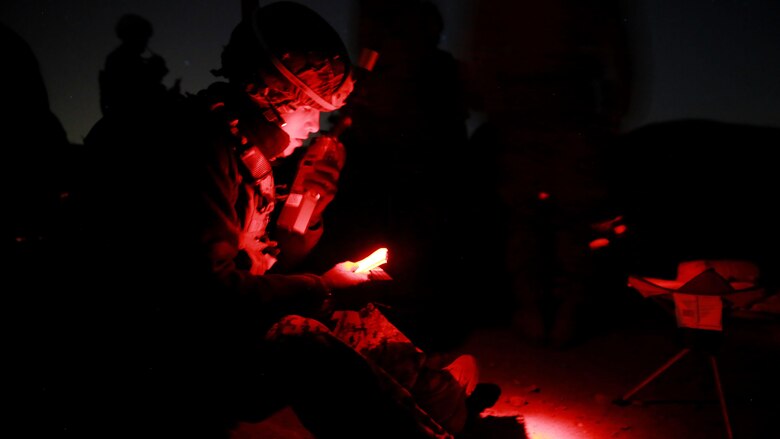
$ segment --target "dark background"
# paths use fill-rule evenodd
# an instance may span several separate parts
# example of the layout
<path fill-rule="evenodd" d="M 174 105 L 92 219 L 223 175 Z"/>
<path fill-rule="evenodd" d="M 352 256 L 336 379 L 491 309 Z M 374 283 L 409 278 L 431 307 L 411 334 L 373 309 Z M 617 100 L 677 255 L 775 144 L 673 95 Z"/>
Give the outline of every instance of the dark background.
<path fill-rule="evenodd" d="M 626 272 L 673 279 L 678 261 L 700 258 L 747 258 L 761 263 L 770 293 L 780 291 L 780 243 L 775 150 L 780 143 L 780 8 L 778 0 L 557 0 L 551 1 L 441 0 L 437 2 L 445 22 L 440 46 L 467 65 L 484 105 L 472 108 L 468 122 L 470 135 L 486 118 L 510 123 L 502 150 L 489 140 L 468 153 L 469 167 L 442 171 L 480 183 L 478 195 L 500 191 L 506 198 L 496 201 L 494 218 L 484 198 L 460 199 L 447 211 L 470 222 L 453 241 L 484 260 L 474 293 L 449 306 L 495 322 L 497 313 L 514 311 L 503 296 L 524 291 L 521 287 L 503 290 L 492 277 L 506 261 L 510 276 L 528 268 L 520 254 L 501 256 L 504 244 L 513 242 L 533 262 L 546 248 L 526 248 L 518 232 L 533 189 L 529 176 L 560 189 L 553 196 L 570 195 L 573 206 L 590 203 L 586 176 L 576 175 L 580 163 L 571 146 L 599 150 L 601 143 L 579 143 L 577 117 L 616 116 L 617 139 L 607 150 L 609 177 L 616 210 L 627 218 L 629 235 L 609 251 L 596 254 L 596 271 L 612 289 L 585 296 L 589 318 L 569 323 L 570 329 L 587 335 L 634 318 L 630 312 L 612 313 L 616 303 L 641 306 L 636 291 L 624 292 Z M 166 86 L 181 78 L 182 91 L 197 92 L 215 79 L 208 71 L 219 66 L 219 54 L 241 14 L 240 0 L 163 0 L 123 1 L 87 0 L 0 1 L 0 19 L 27 40 L 38 59 L 53 113 L 60 119 L 72 144 L 79 144 L 100 115 L 97 76 L 108 54 L 120 43 L 113 30 L 121 14 L 136 13 L 150 20 L 155 29 L 149 47 L 167 60 Z M 635 426 L 637 432 L 676 422 L 706 437 L 722 427 L 710 417 L 704 429 L 685 412 L 675 419 L 661 406 L 657 415 L 636 425 L 622 417 L 603 423 L 605 409 L 585 420 L 572 409 L 573 379 L 594 387 L 580 391 L 581 400 L 591 408 L 593 392 L 622 392 L 642 376 L 642 367 L 655 365 L 658 342 L 638 343 L 632 338 L 601 353 L 573 351 L 578 361 L 598 359 L 598 378 L 565 359 L 497 344 L 504 356 L 492 355 L 485 377 L 492 380 L 501 367 L 512 368 L 500 382 L 512 399 L 535 400 L 517 387 L 549 383 L 541 398 L 577 417 L 576 424 L 609 429 L 613 437 Z M 360 0 L 299 0 L 320 12 L 342 35 L 357 60 Z M 3 186 L 10 192 L 17 192 L 43 141 L 37 136 L 35 120 L 21 128 L 18 115 L 7 124 L 9 150 L 34 149 L 21 160 L 7 159 L 5 165 L 24 178 Z M 754 409 L 754 402 L 774 401 L 775 387 L 764 384 L 773 363 L 757 357 L 762 369 L 743 369 L 753 382 L 736 402 L 752 416 L 776 412 L 775 404 L 763 411 Z M 414 145 L 402 154 L 394 143 L 385 150 L 396 153 L 396 163 L 376 147 L 385 172 L 396 173 L 398 162 L 431 171 Z M 20 294 L 23 304 L 34 310 L 19 331 L 38 334 L 37 322 L 60 321 L 40 312 L 37 294 Z M 410 132 L 439 138 L 446 130 L 422 116 Z M 535 151 L 517 138 L 536 140 L 546 148 L 542 166 L 527 166 Z M 419 100 L 418 114 L 439 117 L 441 100 Z M 21 336 L 19 352 L 47 351 Z M 610 105 L 593 107 L 576 100 L 580 97 L 601 98 Z M 570 135 L 560 140 L 537 126 L 545 124 Z M 56 305 L 69 296 L 63 295 L 46 307 L 54 317 L 62 314 Z M 438 142 L 442 150 L 428 153 L 434 165 L 450 144 Z M 408 97 L 414 93 L 388 86 L 386 94 Z M 768 416 L 759 423 L 745 423 L 758 431 L 770 422 Z M 484 348 L 501 339 L 487 338 L 474 344 Z M 37 355 L 16 355 L 24 367 Z M 430 328 L 416 333 L 410 331 L 398 323 L 419 342 Z M 418 196 L 425 206 L 430 192 L 408 191 Z M 455 326 L 469 329 L 468 323 L 441 327 L 450 334 Z M 615 365 L 631 377 L 616 379 Z M 402 106 L 378 109 L 389 112 L 406 109 L 407 100 Z M 449 192 L 462 197 L 465 184 Z M 570 92 L 553 98 L 546 90 Z M 1 67 L 8 72 L 16 67 L 6 62 Z M 594 90 L 612 94 L 590 97 Z M 532 378 L 517 375 L 524 367 Z M 430 331 L 438 343 L 439 328 Z M 40 277 L 36 266 L 29 279 Z M 696 407 L 696 416 L 710 415 Z M 31 370 L 49 366 L 43 361 Z M 13 92 L 15 84 L 3 84 Z"/>
<path fill-rule="evenodd" d="M 640 0 L 624 2 L 623 21 L 631 50 L 633 70 L 630 107 L 621 128 L 627 130 L 653 122 L 686 118 L 700 118 L 758 125 L 780 126 L 780 28 L 780 3 L 773 0 Z M 108 53 L 120 43 L 112 30 L 121 13 L 132 12 L 144 16 L 154 25 L 155 32 L 150 42 L 151 49 L 166 58 L 170 71 L 165 80 L 169 85 L 179 77 L 184 91 L 196 91 L 213 80 L 208 71 L 218 65 L 220 50 L 240 16 L 240 0 L 161 1 L 43 0 L 37 1 L 7 0 L 0 4 L 0 19 L 27 40 L 39 59 L 54 113 L 60 118 L 72 142 L 79 144 L 99 115 L 97 75 Z M 521 26 L 533 8 L 520 2 L 477 0 L 439 0 L 438 4 L 445 21 L 442 47 L 467 63 L 474 58 L 475 20 L 477 9 L 505 19 L 497 21 L 498 31 L 510 39 L 517 30 L 508 25 L 517 17 L 516 25 Z M 301 0 L 325 16 L 341 33 L 356 54 L 356 0 Z M 475 112 L 469 122 L 474 127 L 481 114 Z"/>

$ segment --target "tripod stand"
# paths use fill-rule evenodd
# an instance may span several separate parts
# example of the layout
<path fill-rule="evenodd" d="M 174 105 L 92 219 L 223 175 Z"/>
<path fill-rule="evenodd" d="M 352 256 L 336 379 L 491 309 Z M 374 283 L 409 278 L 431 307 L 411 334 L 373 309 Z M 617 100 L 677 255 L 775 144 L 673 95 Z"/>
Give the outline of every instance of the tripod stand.
<path fill-rule="evenodd" d="M 618 405 L 624 406 L 629 404 L 632 397 L 642 389 L 653 381 L 669 368 L 696 348 L 692 346 L 686 346 L 649 375 L 637 385 L 613 402 Z M 728 438 L 733 439 L 733 434 L 725 398 L 721 382 L 716 353 L 708 349 L 706 354 L 712 370 L 719 401 L 721 412 L 723 417 Z"/>
<path fill-rule="evenodd" d="M 716 265 L 723 271 L 735 267 L 743 268 L 750 265 L 734 262 L 719 264 L 701 261 L 682 262 L 678 268 L 678 279 L 671 281 L 633 276 L 629 276 L 629 285 L 637 290 L 645 297 L 651 297 L 665 309 L 675 315 L 678 327 L 686 335 L 684 347 L 638 384 L 613 402 L 618 405 L 627 405 L 633 396 L 688 354 L 695 351 L 701 351 L 706 354 L 712 372 L 725 425 L 728 439 L 733 439 L 733 433 L 720 376 L 716 352 L 721 343 L 723 335 L 723 310 L 728 308 L 722 297 L 727 296 L 733 299 L 739 295 L 752 295 L 762 290 L 752 282 L 732 282 L 723 277 L 712 265 Z M 689 267 L 702 266 L 703 270 L 680 277 Z"/>

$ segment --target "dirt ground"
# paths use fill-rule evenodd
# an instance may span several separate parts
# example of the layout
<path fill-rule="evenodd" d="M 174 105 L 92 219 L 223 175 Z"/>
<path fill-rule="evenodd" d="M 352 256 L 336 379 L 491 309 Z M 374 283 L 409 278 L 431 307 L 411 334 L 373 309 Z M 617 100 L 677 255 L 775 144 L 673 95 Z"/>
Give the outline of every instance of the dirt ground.
<path fill-rule="evenodd" d="M 628 406 L 613 403 L 634 389 L 681 349 L 677 332 L 655 321 L 633 327 L 616 328 L 614 332 L 602 334 L 570 349 L 556 350 L 529 346 L 515 341 L 511 333 L 504 330 L 487 330 L 474 335 L 467 348 L 481 353 L 483 380 L 501 383 L 503 397 L 493 409 L 497 413 L 516 412 L 524 417 L 529 437 L 533 439 L 600 439 L 604 438 L 645 439 L 671 438 L 708 439 L 728 438 L 709 358 L 704 352 L 692 351 L 631 396 Z M 776 394 L 779 389 L 780 360 L 772 358 L 780 346 L 780 334 L 777 323 L 751 322 L 731 330 L 716 358 L 734 438 L 757 439 L 780 437 L 780 432 L 773 419 L 780 411 Z"/>
<path fill-rule="evenodd" d="M 729 439 L 709 358 L 705 351 L 693 350 L 630 397 L 627 405 L 615 404 L 685 346 L 672 317 L 647 301 L 628 313 L 633 317 L 603 324 L 603 329 L 567 349 L 532 345 L 519 339 L 508 325 L 478 328 L 467 338 L 457 351 L 475 355 L 479 361 L 482 381 L 497 383 L 502 387 L 502 394 L 497 404 L 483 414 L 496 416 L 518 416 L 523 422 L 529 439 Z M 778 319 L 741 318 L 727 321 L 716 359 L 734 439 L 767 439 L 780 437 L 780 430 L 774 420 L 780 412 L 777 396 L 780 386 L 780 325 Z M 290 410 L 285 410 L 260 424 L 242 426 L 234 435 L 234 439 L 313 439 Z M 489 437 L 505 439 L 522 435 Z"/>

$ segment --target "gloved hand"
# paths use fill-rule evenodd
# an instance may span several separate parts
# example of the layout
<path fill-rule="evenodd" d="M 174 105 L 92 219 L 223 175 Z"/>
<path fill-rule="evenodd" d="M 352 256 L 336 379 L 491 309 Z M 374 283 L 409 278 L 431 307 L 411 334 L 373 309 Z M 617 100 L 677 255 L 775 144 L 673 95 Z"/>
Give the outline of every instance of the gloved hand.
<path fill-rule="evenodd" d="M 390 308 L 380 302 L 391 296 L 392 290 L 387 288 L 387 282 L 378 282 L 392 279 L 380 268 L 376 268 L 370 271 L 359 273 L 354 272 L 360 266 L 356 262 L 348 261 L 336 265 L 323 275 L 321 277 L 323 283 L 328 289 L 333 290 L 323 305 L 322 311 L 324 316 L 329 316 L 334 310 L 358 310 L 370 303 L 380 306 Z"/>
<path fill-rule="evenodd" d="M 321 280 L 323 284 L 328 291 L 328 296 L 324 301 L 321 307 L 320 312 L 323 318 L 327 319 L 336 309 L 343 307 L 341 297 L 343 290 L 351 290 L 351 287 L 363 284 L 369 281 L 369 273 L 356 273 L 358 266 L 357 262 L 347 261 L 338 264 L 330 269 L 321 276 Z M 335 293 L 331 290 L 339 290 L 339 293 Z"/>
<path fill-rule="evenodd" d="M 343 289 L 359 285 L 369 281 L 369 273 L 356 273 L 355 271 L 358 267 L 357 263 L 350 261 L 338 263 L 321 276 L 322 281 L 328 289 Z"/>

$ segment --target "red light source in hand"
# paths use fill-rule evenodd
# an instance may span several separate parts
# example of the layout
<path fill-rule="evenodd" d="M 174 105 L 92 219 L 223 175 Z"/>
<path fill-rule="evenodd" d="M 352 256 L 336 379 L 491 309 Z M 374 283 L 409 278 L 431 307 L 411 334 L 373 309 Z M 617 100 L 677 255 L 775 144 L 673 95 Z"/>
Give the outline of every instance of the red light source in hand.
<path fill-rule="evenodd" d="M 367 257 L 357 262 L 358 266 L 355 272 L 358 273 L 365 273 L 386 263 L 388 259 L 387 258 L 388 248 L 379 248 Z"/>

